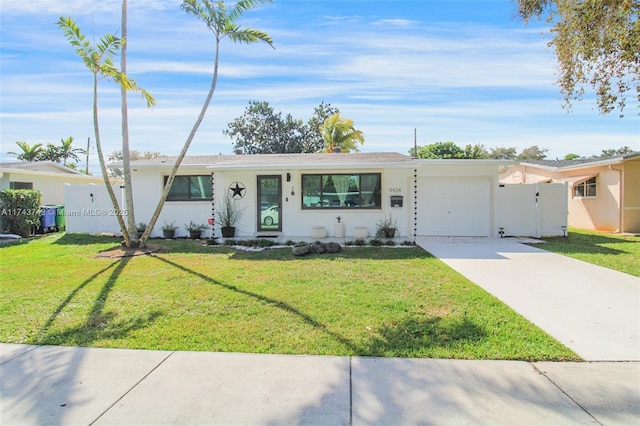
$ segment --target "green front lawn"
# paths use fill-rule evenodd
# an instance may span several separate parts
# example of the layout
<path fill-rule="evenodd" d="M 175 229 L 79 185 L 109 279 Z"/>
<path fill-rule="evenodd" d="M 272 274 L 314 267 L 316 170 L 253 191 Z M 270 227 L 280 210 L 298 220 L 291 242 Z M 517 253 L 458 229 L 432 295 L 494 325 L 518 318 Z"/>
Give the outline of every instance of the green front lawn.
<path fill-rule="evenodd" d="M 480 359 L 579 360 L 576 355 L 496 299 L 420 248 L 347 248 L 338 254 L 293 258 L 290 248 L 253 252 L 235 251 L 231 248 L 202 246 L 192 241 L 151 241 L 166 247 L 156 254 L 116 260 L 95 257 L 99 251 L 118 246 L 114 238 L 73 235 L 51 235 L 26 242 L 1 246 L 0 342 L 151 349 L 303 354 L 418 357 Z"/>
<path fill-rule="evenodd" d="M 640 236 L 634 236 L 570 229 L 567 237 L 544 238 L 546 244 L 540 245 L 540 248 L 608 268 L 640 277 Z"/>

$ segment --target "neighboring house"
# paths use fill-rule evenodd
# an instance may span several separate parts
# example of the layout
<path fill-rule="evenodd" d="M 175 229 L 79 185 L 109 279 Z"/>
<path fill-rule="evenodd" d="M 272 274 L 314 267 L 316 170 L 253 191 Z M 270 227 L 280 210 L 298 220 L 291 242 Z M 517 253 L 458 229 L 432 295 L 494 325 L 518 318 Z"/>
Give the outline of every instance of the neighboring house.
<path fill-rule="evenodd" d="M 102 177 L 90 176 L 82 173 L 57 163 L 49 161 L 40 161 L 36 162 L 10 162 L 0 163 L 0 190 L 11 189 L 31 189 L 38 190 L 42 193 L 41 204 L 64 204 L 65 198 L 65 184 L 79 185 L 82 184 L 103 184 Z"/>
<path fill-rule="evenodd" d="M 525 183 L 566 182 L 568 186 L 568 226 L 581 229 L 633 233 L 640 233 L 640 151 L 615 157 L 548 161 L 531 161 L 509 166 L 507 170 L 500 175 L 500 181 L 504 183 Z"/>
<path fill-rule="evenodd" d="M 161 237 L 161 225 L 174 221 L 178 228 L 175 236 L 186 236 L 184 225 L 191 221 L 207 225 L 215 208 L 227 194 L 236 199 L 244 213 L 236 225 L 238 237 L 276 236 L 284 238 L 334 236 L 356 238 L 376 235 L 377 223 L 390 216 L 397 223 L 398 237 L 408 239 L 418 236 L 452 236 L 499 237 L 505 213 L 501 206 L 509 204 L 501 194 L 498 173 L 514 162 L 493 160 L 419 160 L 397 153 L 317 153 L 311 154 L 287 154 L 187 156 L 182 163 L 166 204 L 152 233 L 152 237 Z M 131 162 L 136 222 L 149 222 L 176 157 L 161 157 Z M 77 187 L 67 208 L 77 211 L 104 204 L 103 195 L 90 187 Z M 119 231 L 112 218 L 94 218 L 101 224 L 93 224 L 86 232 L 105 232 L 107 223 L 111 232 Z M 560 215 L 550 234 L 562 235 L 561 225 L 566 225 L 566 208 Z M 67 216 L 67 229 L 76 229 L 74 223 L 89 219 Z M 220 235 L 218 223 L 209 227 L 204 235 Z M 342 227 L 335 226 L 339 215 Z M 115 163 L 109 167 L 121 167 Z"/>

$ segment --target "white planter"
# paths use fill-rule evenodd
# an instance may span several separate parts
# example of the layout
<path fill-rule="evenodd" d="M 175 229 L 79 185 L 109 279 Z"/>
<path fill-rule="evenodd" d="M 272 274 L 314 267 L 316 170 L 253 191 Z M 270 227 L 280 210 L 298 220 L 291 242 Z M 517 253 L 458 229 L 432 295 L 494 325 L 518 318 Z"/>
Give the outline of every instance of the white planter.
<path fill-rule="evenodd" d="M 322 239 L 327 237 L 327 230 L 322 226 L 313 226 L 312 229 L 311 234 L 312 238 L 317 239 Z"/>
<path fill-rule="evenodd" d="M 334 236 L 338 238 L 340 238 L 344 237 L 345 233 L 345 228 L 343 223 L 335 223 L 334 226 Z"/>
<path fill-rule="evenodd" d="M 356 239 L 363 239 L 368 238 L 369 234 L 368 229 L 366 226 L 355 226 L 354 228 L 354 232 L 353 237 Z"/>

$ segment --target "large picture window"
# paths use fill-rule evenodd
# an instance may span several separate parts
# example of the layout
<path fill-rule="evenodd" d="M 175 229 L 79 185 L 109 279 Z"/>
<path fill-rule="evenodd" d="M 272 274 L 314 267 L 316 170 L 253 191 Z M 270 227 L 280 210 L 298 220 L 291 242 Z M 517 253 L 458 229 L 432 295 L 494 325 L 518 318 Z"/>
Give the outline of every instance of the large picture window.
<path fill-rule="evenodd" d="M 596 176 L 589 179 L 575 184 L 574 185 L 574 197 L 596 197 Z"/>
<path fill-rule="evenodd" d="M 381 209 L 381 173 L 368 173 L 366 174 L 302 174 L 302 209 Z"/>
<path fill-rule="evenodd" d="M 181 176 L 176 176 L 171 187 L 167 200 L 168 201 L 200 201 L 205 200 L 210 201 L 212 197 L 211 176 L 207 175 L 199 175 L 189 176 L 183 175 Z M 169 176 L 164 176 L 164 183 L 165 185 Z"/>

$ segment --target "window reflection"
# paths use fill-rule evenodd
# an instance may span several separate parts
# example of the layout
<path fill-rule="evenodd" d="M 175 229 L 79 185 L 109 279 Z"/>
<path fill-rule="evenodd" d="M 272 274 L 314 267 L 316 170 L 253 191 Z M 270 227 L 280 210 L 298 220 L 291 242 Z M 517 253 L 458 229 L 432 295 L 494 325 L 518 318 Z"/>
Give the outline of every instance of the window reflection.
<path fill-rule="evenodd" d="M 302 209 L 321 209 L 325 208 L 340 209 L 353 209 L 366 208 L 377 209 L 381 208 L 381 173 L 370 173 L 366 174 L 326 174 L 302 175 Z"/>

